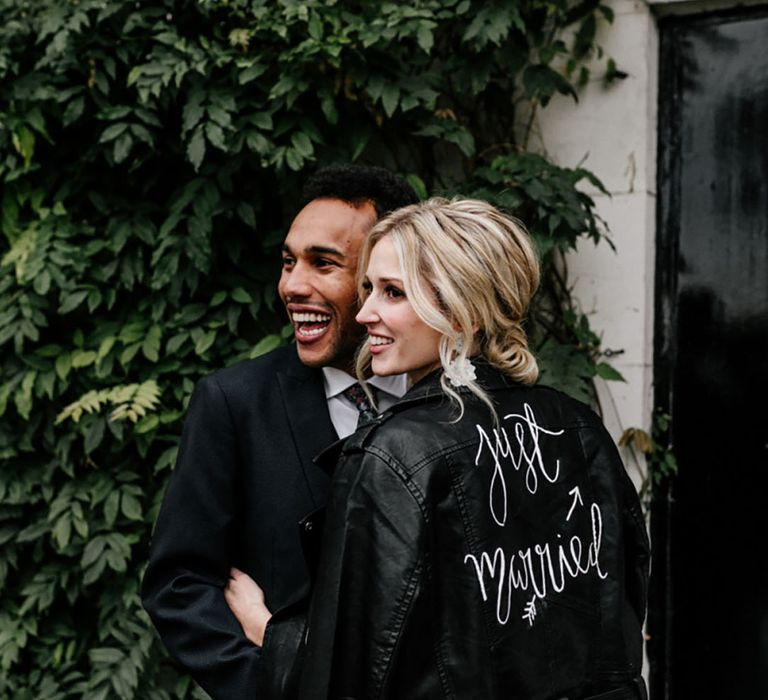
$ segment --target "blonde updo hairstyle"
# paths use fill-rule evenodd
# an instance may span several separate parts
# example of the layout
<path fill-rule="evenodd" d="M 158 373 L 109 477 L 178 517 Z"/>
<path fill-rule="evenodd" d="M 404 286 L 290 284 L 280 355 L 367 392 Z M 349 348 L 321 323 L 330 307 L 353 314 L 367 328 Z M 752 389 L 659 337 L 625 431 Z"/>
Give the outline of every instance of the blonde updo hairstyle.
<path fill-rule="evenodd" d="M 533 385 L 538 375 L 537 363 L 529 348 L 522 322 L 539 283 L 539 263 L 533 244 L 521 223 L 502 213 L 487 202 L 470 199 L 447 199 L 435 197 L 397 210 L 381 220 L 368 234 L 362 250 L 358 271 L 358 287 L 362 299 L 364 277 L 373 248 L 384 237 L 390 238 L 400 260 L 406 296 L 422 321 L 442 334 L 439 351 L 442 368 L 441 387 L 457 404 L 463 416 L 463 401 L 451 383 L 456 377 L 455 367 L 479 353 L 491 364 L 517 382 Z M 362 378 L 370 368 L 371 355 L 367 342 L 357 356 L 357 374 Z M 464 382 L 467 388 L 493 409 L 492 401 L 475 381 Z"/>

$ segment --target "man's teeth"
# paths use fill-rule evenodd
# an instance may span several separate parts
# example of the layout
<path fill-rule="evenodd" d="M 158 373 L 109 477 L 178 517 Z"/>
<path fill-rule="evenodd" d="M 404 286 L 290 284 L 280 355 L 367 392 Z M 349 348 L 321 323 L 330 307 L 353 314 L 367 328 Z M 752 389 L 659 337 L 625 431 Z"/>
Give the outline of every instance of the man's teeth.
<path fill-rule="evenodd" d="M 369 341 L 371 345 L 384 345 L 394 343 L 393 339 L 389 338 L 382 337 L 376 336 L 369 336 Z"/>
<path fill-rule="evenodd" d="M 314 313 L 302 313 L 294 312 L 292 315 L 292 320 L 297 323 L 316 322 L 328 322 L 332 319 L 330 315 Z"/>
<path fill-rule="evenodd" d="M 315 329 L 300 328 L 298 332 L 303 336 L 315 336 L 325 332 L 328 326 L 323 326 Z"/>

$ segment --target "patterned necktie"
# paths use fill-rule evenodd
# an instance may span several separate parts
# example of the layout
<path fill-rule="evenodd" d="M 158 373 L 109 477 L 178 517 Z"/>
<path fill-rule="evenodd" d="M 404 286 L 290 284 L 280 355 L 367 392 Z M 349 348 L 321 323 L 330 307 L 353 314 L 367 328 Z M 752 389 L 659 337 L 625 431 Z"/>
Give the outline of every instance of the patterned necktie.
<path fill-rule="evenodd" d="M 342 395 L 351 402 L 356 407 L 359 412 L 357 427 L 358 428 L 376 419 L 377 415 L 364 391 L 359 383 L 355 383 L 341 393 Z"/>

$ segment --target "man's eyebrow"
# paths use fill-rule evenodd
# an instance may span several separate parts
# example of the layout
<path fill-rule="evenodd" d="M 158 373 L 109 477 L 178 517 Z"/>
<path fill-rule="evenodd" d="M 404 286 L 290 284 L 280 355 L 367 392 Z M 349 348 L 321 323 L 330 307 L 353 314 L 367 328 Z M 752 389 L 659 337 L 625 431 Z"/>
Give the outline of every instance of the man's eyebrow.
<path fill-rule="evenodd" d="M 339 257 L 344 259 L 345 255 L 337 249 L 331 247 L 314 245 L 305 248 L 304 252 L 308 254 L 312 254 L 331 255 Z"/>
<path fill-rule="evenodd" d="M 332 255 L 341 258 L 345 257 L 344 253 L 334 248 L 325 246 L 315 245 L 313 246 L 308 246 L 303 250 L 304 254 L 325 255 Z M 282 248 L 283 253 L 293 254 L 291 247 L 287 244 L 283 243 Z"/>

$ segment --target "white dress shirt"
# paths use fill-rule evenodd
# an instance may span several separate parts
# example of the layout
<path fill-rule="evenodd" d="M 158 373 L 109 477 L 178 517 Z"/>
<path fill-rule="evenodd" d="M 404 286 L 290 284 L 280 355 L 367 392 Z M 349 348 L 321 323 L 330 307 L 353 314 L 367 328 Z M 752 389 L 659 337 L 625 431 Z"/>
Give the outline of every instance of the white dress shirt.
<path fill-rule="evenodd" d="M 339 369 L 328 367 L 323 367 L 324 384 L 330 417 L 333 425 L 340 438 L 346 437 L 355 431 L 359 415 L 359 411 L 355 405 L 341 394 L 346 389 L 356 383 L 357 379 Z M 407 392 L 407 374 L 387 376 L 373 376 L 367 380 L 369 384 L 377 389 L 378 409 L 381 413 L 398 401 Z"/>

